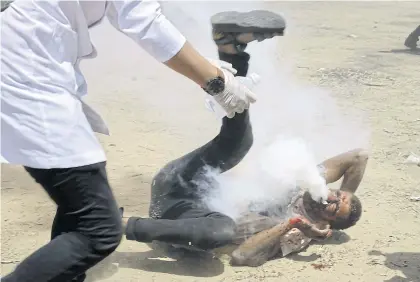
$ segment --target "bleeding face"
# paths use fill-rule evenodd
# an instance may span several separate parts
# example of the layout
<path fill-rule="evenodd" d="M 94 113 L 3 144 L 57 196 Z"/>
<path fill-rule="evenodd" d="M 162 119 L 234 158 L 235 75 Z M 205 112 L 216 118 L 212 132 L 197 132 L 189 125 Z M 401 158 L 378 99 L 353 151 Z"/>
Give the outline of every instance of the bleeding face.
<path fill-rule="evenodd" d="M 352 194 L 344 191 L 336 190 L 331 190 L 328 196 L 326 205 L 313 200 L 308 192 L 305 193 L 303 199 L 307 206 L 311 207 L 311 210 L 327 221 L 334 220 L 337 218 L 341 218 L 345 219 L 349 216 L 351 209 L 351 200 Z"/>
<path fill-rule="evenodd" d="M 351 209 L 351 200 L 352 194 L 344 191 L 336 190 L 331 190 L 328 197 L 327 201 L 328 203 L 322 213 L 321 213 L 326 220 L 335 220 L 337 217 L 342 218 L 346 218 L 350 215 Z"/>

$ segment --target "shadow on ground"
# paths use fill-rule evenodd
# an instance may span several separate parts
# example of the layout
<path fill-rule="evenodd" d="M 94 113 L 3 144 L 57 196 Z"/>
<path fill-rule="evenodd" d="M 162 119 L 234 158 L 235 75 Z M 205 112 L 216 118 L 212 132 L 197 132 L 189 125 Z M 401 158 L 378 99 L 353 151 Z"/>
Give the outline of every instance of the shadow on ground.
<path fill-rule="evenodd" d="M 420 281 L 420 253 L 403 252 L 389 253 L 383 253 L 379 251 L 373 250 L 368 253 L 369 255 L 376 256 L 384 256 L 386 260 L 385 259 L 384 265 L 390 269 L 395 270 L 400 270 L 405 277 L 399 276 L 397 275 L 390 279 L 383 282 L 413 282 Z"/>
<path fill-rule="evenodd" d="M 312 241 L 311 245 L 338 245 L 346 243 L 350 241 L 351 237 L 345 233 L 344 232 L 335 230 L 330 238 L 327 239 L 322 241 Z M 321 255 L 314 253 L 313 253 L 309 255 L 303 255 L 300 253 L 295 253 L 297 254 L 292 254 L 286 257 L 286 258 L 294 261 L 305 262 L 313 262 L 322 257 L 321 256 Z"/>
<path fill-rule="evenodd" d="M 420 55 L 420 49 L 390 49 L 392 50 L 380 51 L 379 51 L 380 53 L 384 53 L 403 54 Z"/>
<path fill-rule="evenodd" d="M 164 273 L 180 276 L 188 276 L 205 278 L 218 276 L 224 272 L 224 264 L 218 257 L 225 254 L 230 254 L 237 246 L 231 245 L 215 250 L 214 253 L 191 251 L 170 248 L 161 244 L 150 244 L 151 250 L 143 252 L 115 252 L 108 258 L 89 271 L 87 281 L 88 282 L 96 281 L 109 278 L 116 274 L 120 268 L 127 268 L 151 272 Z M 351 238 L 346 233 L 339 231 L 335 231 L 329 239 L 320 242 L 314 241 L 314 245 L 327 244 L 336 245 L 349 242 Z M 287 256 L 287 259 L 304 262 L 312 262 L 322 257 L 315 253 L 308 255 L 303 255 L 298 253 Z"/>
<path fill-rule="evenodd" d="M 224 264 L 216 257 L 212 253 L 179 251 L 180 252 L 164 252 L 161 250 L 152 250 L 142 252 L 115 252 L 108 258 L 89 271 L 87 282 L 91 282 L 109 278 L 116 274 L 120 268 L 126 268 L 139 270 L 158 273 L 165 273 L 180 276 L 186 276 L 201 277 L 201 278 L 218 276 L 224 272 Z"/>
<path fill-rule="evenodd" d="M 329 238 L 325 240 L 321 241 L 312 241 L 312 245 L 340 245 L 348 242 L 352 239 L 351 238 L 349 235 L 342 231 L 336 230 L 334 230 L 332 236 Z"/>

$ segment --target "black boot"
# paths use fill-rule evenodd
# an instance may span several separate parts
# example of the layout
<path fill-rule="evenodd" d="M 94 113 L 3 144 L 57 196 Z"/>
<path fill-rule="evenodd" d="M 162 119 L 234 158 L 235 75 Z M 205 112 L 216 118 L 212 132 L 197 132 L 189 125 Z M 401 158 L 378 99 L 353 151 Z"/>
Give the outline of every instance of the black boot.
<path fill-rule="evenodd" d="M 271 38 L 275 36 L 283 36 L 286 24 L 282 16 L 269 11 L 259 10 L 252 11 L 243 13 L 231 11 L 218 13 L 212 16 L 211 20 L 213 32 L 213 39 L 218 46 L 220 51 L 233 54 L 242 52 L 246 49 L 247 44 L 255 40 L 260 41 Z M 221 50 L 227 46 L 232 47 Z"/>

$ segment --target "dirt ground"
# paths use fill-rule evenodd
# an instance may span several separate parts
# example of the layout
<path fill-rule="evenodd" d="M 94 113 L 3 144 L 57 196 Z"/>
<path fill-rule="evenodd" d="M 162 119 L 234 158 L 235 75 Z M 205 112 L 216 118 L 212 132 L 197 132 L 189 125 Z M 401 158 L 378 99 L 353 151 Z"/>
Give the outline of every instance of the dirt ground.
<path fill-rule="evenodd" d="M 265 2 L 264 8 L 283 13 L 291 26 L 286 37 L 280 39 L 279 57 L 294 62 L 293 73 L 303 82 L 329 89 L 340 107 L 354 108 L 365 116 L 364 124 L 370 133 L 370 159 L 366 174 L 358 193 L 364 204 L 364 214 L 359 224 L 343 233 L 338 233 L 325 243 L 312 245 L 298 255 L 271 261 L 259 268 L 229 267 L 227 254 L 212 258 L 185 258 L 177 260 L 165 258 L 145 245 L 124 240 L 118 250 L 108 261 L 107 267 L 92 269 L 90 279 L 102 278 L 106 281 L 312 281 L 322 277 L 322 281 L 405 281 L 420 281 L 420 233 L 419 202 L 410 201 L 410 196 L 420 196 L 420 168 L 401 164 L 410 152 L 420 153 L 420 53 L 408 52 L 403 45 L 405 38 L 420 22 L 420 2 Z M 143 215 L 147 213 L 151 178 L 162 165 L 210 139 L 218 128 L 213 116 L 204 110 L 202 96 L 196 95 L 198 89 L 155 62 L 131 42 L 105 24 L 92 31 L 92 37 L 99 52 L 98 59 L 83 64 L 90 88 L 89 102 L 104 115 L 113 134 L 109 137 L 100 137 L 108 156 L 108 170 L 111 183 L 119 202 L 131 214 Z M 47 196 L 28 176 L 21 168 L 2 165 L 1 190 L 1 248 L 2 274 L 11 271 L 18 262 L 48 241 L 50 227 L 54 214 L 54 206 Z M 189 98 L 179 102 L 177 94 Z M 227 4 L 245 8 L 238 2 Z M 218 9 L 223 10 L 223 2 L 218 2 Z"/>

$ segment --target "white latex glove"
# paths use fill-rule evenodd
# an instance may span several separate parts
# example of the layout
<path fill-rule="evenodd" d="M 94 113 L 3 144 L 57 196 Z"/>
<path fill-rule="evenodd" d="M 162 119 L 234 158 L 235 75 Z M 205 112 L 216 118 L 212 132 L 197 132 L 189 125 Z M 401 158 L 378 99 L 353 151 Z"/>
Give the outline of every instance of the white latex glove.
<path fill-rule="evenodd" d="M 259 78 L 257 79 L 253 79 L 250 77 L 236 77 L 234 76 L 237 72 L 230 63 L 220 60 L 215 60 L 207 58 L 207 60 L 222 71 L 224 75 L 225 81 L 225 90 L 221 93 L 217 95 L 213 96 L 214 100 L 221 106 L 226 113 L 227 118 L 233 118 L 236 113 L 242 113 L 244 110 L 249 108 L 250 103 L 254 103 L 256 100 L 255 94 L 248 88 L 253 86 L 259 82 Z M 259 76 L 255 75 L 252 77 L 256 78 Z"/>
<path fill-rule="evenodd" d="M 226 113 L 227 118 L 233 118 L 236 113 L 242 113 L 244 110 L 249 108 L 250 104 L 256 102 L 255 94 L 247 87 L 251 87 L 258 82 L 249 77 L 236 77 L 229 71 L 221 67 L 225 80 L 225 88 L 223 92 L 217 95 L 213 96 L 214 100 L 221 106 Z"/>
<path fill-rule="evenodd" d="M 224 70 L 226 70 L 230 72 L 234 75 L 237 73 L 237 70 L 233 68 L 232 64 L 229 63 L 225 61 L 219 60 L 217 60 L 206 58 L 209 62 L 215 66 L 223 71 Z"/>

